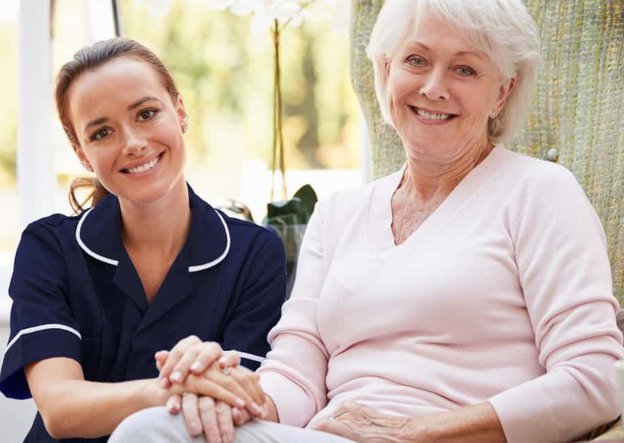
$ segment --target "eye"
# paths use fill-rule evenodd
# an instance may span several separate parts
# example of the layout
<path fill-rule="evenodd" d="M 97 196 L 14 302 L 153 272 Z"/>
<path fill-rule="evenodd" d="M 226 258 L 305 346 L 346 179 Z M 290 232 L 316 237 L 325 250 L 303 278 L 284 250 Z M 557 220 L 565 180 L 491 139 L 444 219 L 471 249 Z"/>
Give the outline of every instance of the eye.
<path fill-rule="evenodd" d="M 461 65 L 454 68 L 455 72 L 462 76 L 472 76 L 476 74 L 475 70 L 469 66 L 465 65 Z"/>
<path fill-rule="evenodd" d="M 140 111 L 138 115 L 138 120 L 140 121 L 144 121 L 151 120 L 156 115 L 158 111 L 154 109 L 147 109 Z"/>
<path fill-rule="evenodd" d="M 113 131 L 109 128 L 101 128 L 96 131 L 92 134 L 90 138 L 92 141 L 96 141 L 101 140 L 109 136 L 112 132 Z"/>
<path fill-rule="evenodd" d="M 411 55 L 406 58 L 405 62 L 412 66 L 414 66 L 418 67 L 426 65 L 426 60 L 423 58 L 419 56 L 415 55 Z"/>

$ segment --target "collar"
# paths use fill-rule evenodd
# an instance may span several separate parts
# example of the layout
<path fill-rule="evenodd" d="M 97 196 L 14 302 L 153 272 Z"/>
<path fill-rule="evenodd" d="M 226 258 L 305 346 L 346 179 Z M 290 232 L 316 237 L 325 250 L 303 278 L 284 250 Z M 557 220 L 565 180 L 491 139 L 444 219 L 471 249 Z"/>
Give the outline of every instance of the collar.
<path fill-rule="evenodd" d="M 191 210 L 191 225 L 188 238 L 184 247 L 188 252 L 188 272 L 196 272 L 211 268 L 223 261 L 229 252 L 231 241 L 229 230 L 224 216 L 195 194 L 188 184 L 189 202 Z M 121 233 L 121 216 L 118 198 L 111 194 L 102 199 L 96 206 L 84 212 L 81 216 L 75 231 L 76 240 L 81 249 L 90 256 L 108 265 L 117 266 L 124 250 Z"/>

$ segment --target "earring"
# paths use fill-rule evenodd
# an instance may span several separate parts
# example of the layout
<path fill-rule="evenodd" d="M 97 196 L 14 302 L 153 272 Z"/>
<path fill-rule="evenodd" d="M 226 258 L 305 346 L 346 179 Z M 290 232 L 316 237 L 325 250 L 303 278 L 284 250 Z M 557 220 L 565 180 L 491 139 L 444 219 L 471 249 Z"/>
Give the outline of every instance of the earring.
<path fill-rule="evenodd" d="M 497 113 L 494 111 L 493 110 L 490 114 L 490 118 L 493 119 L 495 119 L 497 117 Z"/>

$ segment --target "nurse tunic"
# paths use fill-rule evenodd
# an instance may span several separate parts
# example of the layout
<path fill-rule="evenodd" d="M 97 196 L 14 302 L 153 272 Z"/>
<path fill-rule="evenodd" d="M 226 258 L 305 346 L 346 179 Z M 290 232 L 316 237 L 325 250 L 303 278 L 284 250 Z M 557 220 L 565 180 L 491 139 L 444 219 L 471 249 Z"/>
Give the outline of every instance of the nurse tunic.
<path fill-rule="evenodd" d="M 269 349 L 266 334 L 279 318 L 281 306 L 285 298 L 285 258 L 281 240 L 273 233 L 262 227 L 230 217 L 214 209 L 188 188 L 192 219 L 188 239 L 169 270 L 152 303 L 148 305 L 141 281 L 122 243 L 120 208 L 118 198 L 110 194 L 93 208 L 77 216 L 52 215 L 32 223 L 24 232 L 17 250 L 9 293 L 13 300 L 11 315 L 11 331 L 0 375 L 0 390 L 9 398 L 27 398 L 31 396 L 23 368 L 27 365 L 46 358 L 65 357 L 74 359 L 82 365 L 86 381 L 114 382 L 157 377 L 154 352 L 172 348 L 179 340 L 193 334 L 204 340 L 217 341 L 226 349 L 233 349 L 251 356 L 264 356 Z M 46 431 L 41 417 L 38 413 L 25 442 L 57 442 Z M 258 362 L 244 358 L 241 363 L 254 370 Z M 82 442 L 86 439 L 69 439 L 63 441 Z M 103 438 L 87 441 L 107 441 Z"/>

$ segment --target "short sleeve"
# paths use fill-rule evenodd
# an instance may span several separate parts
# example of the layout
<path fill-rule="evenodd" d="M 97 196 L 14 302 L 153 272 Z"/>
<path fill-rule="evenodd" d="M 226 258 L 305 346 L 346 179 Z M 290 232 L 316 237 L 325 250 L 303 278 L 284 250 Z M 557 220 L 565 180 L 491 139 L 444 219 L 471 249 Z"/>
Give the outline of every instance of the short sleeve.
<path fill-rule="evenodd" d="M 8 293 L 13 300 L 10 322 L 10 337 L 6 348 L 0 376 L 0 390 L 8 397 L 23 399 L 31 396 L 23 368 L 27 365 L 47 358 L 66 357 L 80 361 L 81 353 L 81 335 L 78 327 L 72 316 L 67 300 L 67 269 L 58 235 L 58 226 L 48 218 L 36 222 L 27 227 L 22 236 L 16 254 L 14 268 Z"/>

